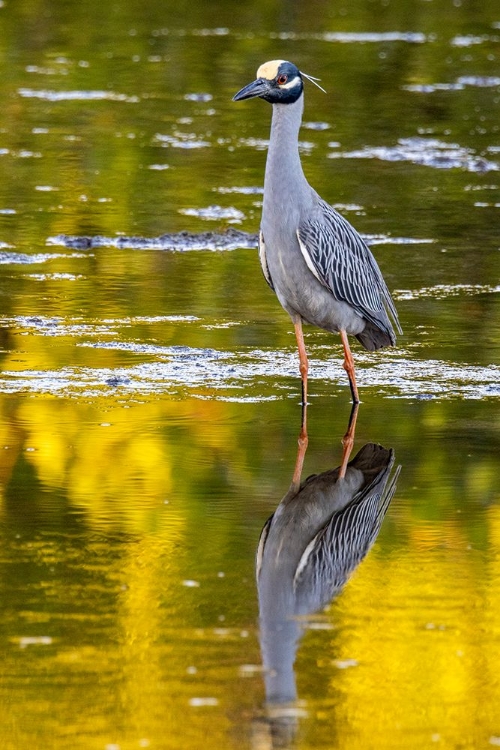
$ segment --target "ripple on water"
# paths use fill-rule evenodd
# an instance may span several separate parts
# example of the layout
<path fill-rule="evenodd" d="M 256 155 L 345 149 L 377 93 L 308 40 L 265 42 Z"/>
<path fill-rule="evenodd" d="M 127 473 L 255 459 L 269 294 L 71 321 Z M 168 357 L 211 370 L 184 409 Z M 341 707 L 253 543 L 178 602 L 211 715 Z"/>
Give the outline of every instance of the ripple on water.
<path fill-rule="evenodd" d="M 429 287 L 424 287 L 417 290 L 396 290 L 392 293 L 395 300 L 409 300 L 429 297 L 440 299 L 463 295 L 472 296 L 470 295 L 497 293 L 500 292 L 500 285 L 493 286 L 491 285 L 483 285 L 457 284 L 453 285 L 440 284 Z"/>
<path fill-rule="evenodd" d="M 468 86 L 483 88 L 500 86 L 500 77 L 496 76 L 460 76 L 455 82 L 449 83 L 408 84 L 401 87 L 405 90 L 420 93 L 432 93 L 436 91 L 459 91 Z"/>
<path fill-rule="evenodd" d="M 429 40 L 425 34 L 418 32 L 402 32 L 398 31 L 376 32 L 339 32 L 308 33 L 310 32 L 287 32 L 271 33 L 269 37 L 284 40 L 314 40 L 338 43 L 355 43 L 362 44 L 369 43 L 404 42 L 412 44 L 421 44 Z"/>
<path fill-rule="evenodd" d="M 468 34 L 465 35 L 457 35 L 450 40 L 450 45 L 457 47 L 467 47 L 481 44 L 489 41 L 498 42 L 500 37 L 486 34 L 480 36 L 476 35 Z"/>
<path fill-rule="evenodd" d="M 110 91 L 98 90 L 75 90 L 57 91 L 45 89 L 19 88 L 17 93 L 24 98 L 35 98 L 54 102 L 65 101 L 76 101 L 80 100 L 87 101 L 97 101 L 101 100 L 125 102 L 130 103 L 136 103 L 140 101 L 139 97 L 135 96 L 128 96 L 123 94 Z"/>
<path fill-rule="evenodd" d="M 228 194 L 235 193 L 247 195 L 251 195 L 255 194 L 259 195 L 263 194 L 264 190 L 263 187 L 255 186 L 240 186 L 226 187 L 223 186 L 219 187 L 213 188 L 213 191 L 223 194 Z"/>
<path fill-rule="evenodd" d="M 183 149 L 197 149 L 209 147 L 211 144 L 207 141 L 199 138 L 194 134 L 176 132 L 174 135 L 156 133 L 152 142 L 167 148 L 169 147 Z"/>
<path fill-rule="evenodd" d="M 497 163 L 476 155 L 472 149 L 462 147 L 457 144 L 443 142 L 436 139 L 418 137 L 398 139 L 398 145 L 393 147 L 371 147 L 367 146 L 362 149 L 350 152 L 332 152 L 328 158 L 374 158 L 389 161 L 408 161 L 420 165 L 441 169 L 451 169 L 455 168 L 464 169 L 471 172 L 479 172 L 498 171 L 499 167 Z"/>
<path fill-rule="evenodd" d="M 88 278 L 81 274 L 59 273 L 39 273 L 37 274 L 33 273 L 31 274 L 27 274 L 25 278 L 31 279 L 35 281 L 76 281 Z"/>
<path fill-rule="evenodd" d="M 184 96 L 184 99 L 188 101 L 203 102 L 207 102 L 212 101 L 213 97 L 210 93 L 189 93 Z"/>
<path fill-rule="evenodd" d="M 222 207 L 218 205 L 212 205 L 204 208 L 195 208 L 179 209 L 179 213 L 187 216 L 191 216 L 207 220 L 226 220 L 231 223 L 239 223 L 246 218 L 243 212 L 233 207 Z"/>
<path fill-rule="evenodd" d="M 42 264 L 52 260 L 63 258 L 85 258 L 90 257 L 89 254 L 77 253 L 36 253 L 30 254 L 14 252 L 0 252 L 0 264 L 5 265 L 21 265 Z M 8 248 L 10 246 L 0 242 L 0 247 Z"/>
<path fill-rule="evenodd" d="M 28 316 L 18 316 L 10 317 L 6 316 L 1 319 L 3 326 L 7 326 L 28 334 L 54 337 L 111 336 L 118 336 L 118 329 L 125 329 L 138 325 L 154 325 L 160 323 L 189 323 L 199 321 L 198 317 L 191 315 L 164 315 L 160 316 L 137 316 L 107 319 L 91 322 L 87 320 L 74 318 L 69 322 L 60 317 Z M 146 344 L 132 344 L 124 342 L 117 344 L 109 344 L 106 348 L 119 348 L 123 350 L 145 353 L 164 353 L 164 347 L 152 347 Z"/>

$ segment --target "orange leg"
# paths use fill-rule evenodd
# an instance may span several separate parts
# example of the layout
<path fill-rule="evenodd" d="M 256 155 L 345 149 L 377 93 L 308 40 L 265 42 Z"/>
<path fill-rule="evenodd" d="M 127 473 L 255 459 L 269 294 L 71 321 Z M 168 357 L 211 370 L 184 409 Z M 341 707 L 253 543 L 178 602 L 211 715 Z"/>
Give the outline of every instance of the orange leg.
<path fill-rule="evenodd" d="M 344 330 L 339 330 L 344 350 L 344 363 L 343 365 L 348 375 L 352 396 L 353 404 L 359 404 L 360 402 L 356 382 L 354 362 L 350 348 L 346 331 Z"/>
<path fill-rule="evenodd" d="M 308 368 L 308 360 L 304 342 L 302 327 L 302 320 L 299 318 L 294 321 L 295 333 L 298 347 L 300 364 L 300 370 L 302 382 L 302 404 L 307 406 L 307 390 Z"/>
<path fill-rule="evenodd" d="M 345 476 L 347 467 L 354 443 L 356 424 L 359 406 L 359 403 L 354 403 L 351 412 L 349 420 L 348 428 L 342 440 L 343 450 L 341 466 L 339 472 L 339 478 L 344 478 Z"/>

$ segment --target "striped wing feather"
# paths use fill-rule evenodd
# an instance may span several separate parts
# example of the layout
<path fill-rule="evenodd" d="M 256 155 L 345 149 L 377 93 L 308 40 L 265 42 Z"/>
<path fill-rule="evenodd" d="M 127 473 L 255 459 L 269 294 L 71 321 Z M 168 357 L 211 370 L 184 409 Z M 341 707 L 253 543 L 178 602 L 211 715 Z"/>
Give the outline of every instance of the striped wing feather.
<path fill-rule="evenodd" d="M 310 270 L 322 284 L 328 288 L 337 300 L 347 302 L 360 314 L 377 325 L 385 317 L 384 304 L 389 311 L 400 333 L 401 331 L 394 303 L 374 257 L 364 241 L 348 221 L 324 201 L 320 201 L 321 219 L 313 219 L 302 222 L 297 231 L 301 251 Z"/>

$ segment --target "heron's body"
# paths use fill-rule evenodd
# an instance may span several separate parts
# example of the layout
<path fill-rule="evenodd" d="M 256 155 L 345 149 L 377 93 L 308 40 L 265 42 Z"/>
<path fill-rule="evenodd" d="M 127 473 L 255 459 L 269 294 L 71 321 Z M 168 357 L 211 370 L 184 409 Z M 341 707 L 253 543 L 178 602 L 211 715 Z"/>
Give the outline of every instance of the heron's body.
<path fill-rule="evenodd" d="M 310 221 L 322 221 L 325 207 L 324 202 L 308 183 L 303 172 L 299 154 L 298 135 L 302 118 L 303 100 L 302 94 L 296 103 L 287 105 L 275 105 L 273 113 L 270 143 L 266 165 L 260 241 L 260 254 L 263 271 L 267 265 L 268 278 L 283 308 L 295 319 L 298 315 L 305 321 L 335 333 L 344 327 L 348 333 L 355 335 L 361 332 L 365 325 L 363 319 L 344 301 L 335 299 L 330 290 L 315 277 L 308 267 L 301 251 L 296 229 Z M 283 148 L 282 143 L 296 144 L 291 148 Z M 294 173 L 295 178 L 292 182 L 286 177 Z"/>
<path fill-rule="evenodd" d="M 300 355 L 305 401 L 307 378 L 307 358 L 302 337 L 302 320 L 327 330 L 340 333 L 345 351 L 345 366 L 348 373 L 354 402 L 358 400 L 352 357 L 347 340 L 347 334 L 356 336 L 365 348 L 372 350 L 395 343 L 395 335 L 387 309 L 400 329 L 394 304 L 374 257 L 365 243 L 349 222 L 324 201 L 307 182 L 301 164 L 298 141 L 304 103 L 302 74 L 292 63 L 277 60 L 259 67 L 257 80 L 240 91 L 234 98 L 241 99 L 260 96 L 273 104 L 271 134 L 266 165 L 260 239 L 260 258 L 265 277 L 294 323 Z"/>

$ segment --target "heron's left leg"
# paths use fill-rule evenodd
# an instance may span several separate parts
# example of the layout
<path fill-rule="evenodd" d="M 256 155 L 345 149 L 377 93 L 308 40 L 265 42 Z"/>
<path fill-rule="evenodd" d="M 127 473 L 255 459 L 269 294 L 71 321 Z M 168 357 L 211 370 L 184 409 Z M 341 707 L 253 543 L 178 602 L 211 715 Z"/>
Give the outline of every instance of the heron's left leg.
<path fill-rule="evenodd" d="M 339 330 L 344 350 L 344 363 L 343 365 L 348 375 L 352 396 L 353 404 L 360 404 L 356 381 L 354 362 L 350 348 L 346 331 L 344 330 Z"/>

